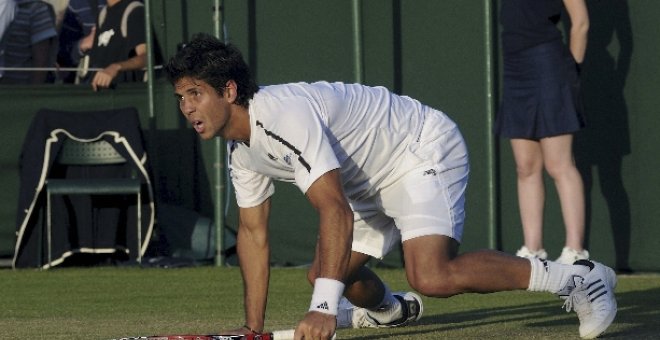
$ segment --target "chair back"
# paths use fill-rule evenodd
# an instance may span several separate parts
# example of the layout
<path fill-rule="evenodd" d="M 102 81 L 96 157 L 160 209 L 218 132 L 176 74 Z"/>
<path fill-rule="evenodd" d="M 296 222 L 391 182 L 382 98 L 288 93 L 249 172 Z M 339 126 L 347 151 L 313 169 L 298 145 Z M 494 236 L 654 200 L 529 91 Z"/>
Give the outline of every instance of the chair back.
<path fill-rule="evenodd" d="M 68 165 L 95 165 L 118 164 L 125 163 L 126 159 L 118 153 L 112 145 L 106 141 L 102 140 L 91 142 L 82 142 L 71 139 L 65 139 L 61 150 L 56 161 L 61 164 Z"/>

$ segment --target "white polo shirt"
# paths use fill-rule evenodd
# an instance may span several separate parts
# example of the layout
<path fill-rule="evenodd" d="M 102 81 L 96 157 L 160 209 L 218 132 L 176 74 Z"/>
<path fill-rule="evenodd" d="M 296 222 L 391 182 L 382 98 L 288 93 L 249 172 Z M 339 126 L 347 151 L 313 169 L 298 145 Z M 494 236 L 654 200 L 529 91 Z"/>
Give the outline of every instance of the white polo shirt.
<path fill-rule="evenodd" d="M 384 87 L 372 87 L 356 84 L 317 82 L 274 85 L 261 88 L 249 103 L 251 131 L 249 143 L 228 141 L 229 169 L 239 207 L 250 207 L 258 205 L 274 193 L 273 179 L 293 183 L 305 194 L 314 181 L 328 171 L 340 168 L 345 194 L 352 205 L 362 200 L 373 197 L 380 189 L 390 184 L 415 165 L 400 161 L 408 145 L 419 139 L 426 113 L 430 108 L 411 98 L 394 94 Z M 438 133 L 455 129 L 455 123 L 442 114 L 441 123 L 435 128 Z"/>

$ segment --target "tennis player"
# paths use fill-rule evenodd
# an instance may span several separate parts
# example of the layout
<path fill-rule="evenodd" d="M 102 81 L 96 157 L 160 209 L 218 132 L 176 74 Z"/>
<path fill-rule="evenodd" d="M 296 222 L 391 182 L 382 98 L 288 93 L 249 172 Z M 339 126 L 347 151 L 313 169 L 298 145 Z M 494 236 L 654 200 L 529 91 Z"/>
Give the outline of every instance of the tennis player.
<path fill-rule="evenodd" d="M 330 339 L 338 326 L 369 327 L 386 327 L 407 325 L 421 316 L 423 306 L 419 296 L 411 292 L 395 294 L 365 265 L 370 258 L 381 258 L 402 241 L 407 279 L 413 289 L 428 297 L 448 297 L 467 292 L 484 293 L 523 289 L 553 293 L 564 299 L 567 310 L 575 309 L 580 320 L 579 334 L 586 339 L 596 337 L 610 325 L 616 313 L 615 288 L 617 278 L 611 269 L 597 262 L 584 260 L 569 266 L 536 258 L 526 259 L 491 250 L 485 250 L 458 254 L 465 218 L 464 206 L 469 164 L 465 143 L 455 123 L 445 114 L 408 97 L 393 94 L 385 88 L 330 82 L 298 83 L 257 87 L 239 51 L 209 35 L 198 34 L 168 62 L 166 69 L 182 113 L 204 140 L 219 136 L 227 140 L 230 173 L 239 209 L 237 248 L 244 284 L 245 326 L 235 332 L 259 332 L 263 331 L 269 281 L 268 219 L 274 180 L 294 183 L 307 198 L 319 215 L 319 232 L 315 257 L 307 276 L 314 287 L 309 310 L 296 327 L 295 339 Z M 348 318 L 339 304 L 342 294 L 355 306 Z"/>

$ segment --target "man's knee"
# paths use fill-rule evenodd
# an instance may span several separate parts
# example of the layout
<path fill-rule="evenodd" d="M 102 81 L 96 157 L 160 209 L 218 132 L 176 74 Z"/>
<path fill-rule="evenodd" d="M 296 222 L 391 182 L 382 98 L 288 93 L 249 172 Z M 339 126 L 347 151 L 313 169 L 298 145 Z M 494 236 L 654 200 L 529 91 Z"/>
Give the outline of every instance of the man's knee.
<path fill-rule="evenodd" d="M 455 286 L 452 283 L 451 278 L 447 275 L 433 274 L 427 273 L 420 273 L 408 276 L 409 285 L 416 291 L 423 295 L 430 297 L 448 297 L 456 294 Z"/>
<path fill-rule="evenodd" d="M 459 244 L 458 241 L 449 237 L 440 235 L 429 235 L 408 240 L 404 242 L 404 252 L 406 267 L 406 273 L 410 286 L 420 293 L 427 296 L 434 297 L 443 297 L 453 295 L 456 288 L 453 282 L 452 276 L 454 265 L 452 260 L 457 256 Z"/>

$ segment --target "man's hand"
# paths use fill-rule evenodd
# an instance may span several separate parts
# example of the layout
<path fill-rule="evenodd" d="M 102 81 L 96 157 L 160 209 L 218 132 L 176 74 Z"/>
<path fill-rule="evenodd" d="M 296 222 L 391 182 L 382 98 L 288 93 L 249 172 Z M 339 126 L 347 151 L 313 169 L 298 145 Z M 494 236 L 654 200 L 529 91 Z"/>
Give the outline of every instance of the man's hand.
<path fill-rule="evenodd" d="M 112 82 L 118 74 L 121 69 L 121 65 L 114 63 L 100 71 L 96 72 L 93 79 L 91 84 L 94 91 L 97 91 L 102 88 L 109 88 Z"/>
<path fill-rule="evenodd" d="M 306 314 L 304 318 L 298 325 L 295 332 L 294 340 L 328 340 L 334 338 L 336 327 L 336 316 L 330 314 L 326 314 L 318 312 L 311 311 Z"/>
<path fill-rule="evenodd" d="M 80 54 L 83 55 L 90 51 L 92 49 L 94 41 L 95 36 L 96 26 L 92 27 L 92 28 L 90 33 L 79 41 L 79 46 Z"/>

